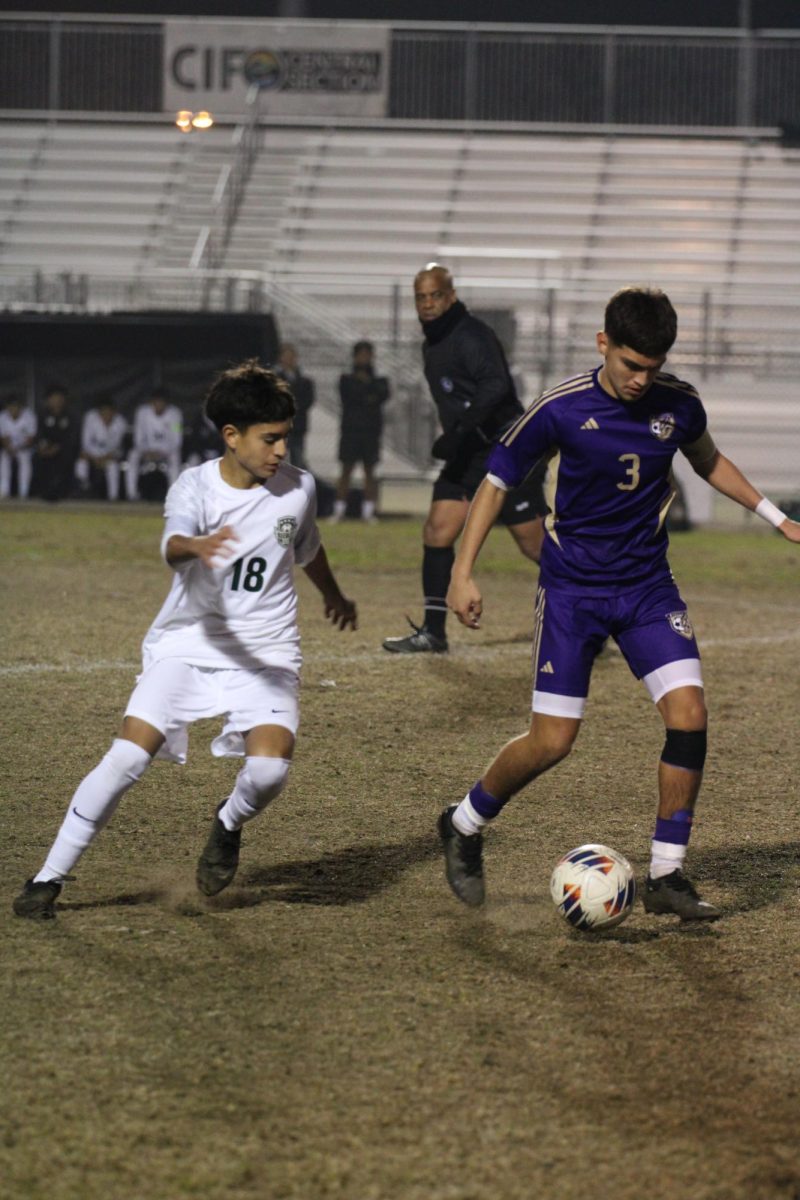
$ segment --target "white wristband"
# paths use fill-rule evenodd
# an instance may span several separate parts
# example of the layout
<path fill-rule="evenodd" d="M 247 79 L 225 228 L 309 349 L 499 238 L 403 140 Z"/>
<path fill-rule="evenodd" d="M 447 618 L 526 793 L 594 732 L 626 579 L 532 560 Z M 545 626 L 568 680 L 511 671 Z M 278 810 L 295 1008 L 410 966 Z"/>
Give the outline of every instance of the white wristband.
<path fill-rule="evenodd" d="M 770 501 L 763 497 L 755 509 L 755 514 L 775 527 L 779 527 L 787 518 L 786 514 Z"/>

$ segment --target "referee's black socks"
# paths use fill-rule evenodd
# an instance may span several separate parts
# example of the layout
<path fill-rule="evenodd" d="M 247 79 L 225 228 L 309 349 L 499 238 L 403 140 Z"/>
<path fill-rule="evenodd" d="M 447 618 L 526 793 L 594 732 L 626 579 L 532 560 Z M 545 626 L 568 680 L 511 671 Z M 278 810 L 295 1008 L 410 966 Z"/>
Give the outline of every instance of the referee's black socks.
<path fill-rule="evenodd" d="M 449 585 L 455 554 L 453 547 L 432 547 L 425 544 L 424 549 L 422 571 L 422 581 L 424 597 L 424 627 L 436 637 L 444 638 L 445 634 L 445 626 L 447 611 L 445 599 Z"/>

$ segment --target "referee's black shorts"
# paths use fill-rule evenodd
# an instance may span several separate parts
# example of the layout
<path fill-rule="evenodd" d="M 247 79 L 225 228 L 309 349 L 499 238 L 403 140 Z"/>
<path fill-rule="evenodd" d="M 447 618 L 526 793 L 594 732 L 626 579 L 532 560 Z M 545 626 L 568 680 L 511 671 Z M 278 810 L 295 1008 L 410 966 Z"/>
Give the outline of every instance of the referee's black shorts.
<path fill-rule="evenodd" d="M 488 447 L 487 450 L 471 457 L 468 461 L 454 461 L 445 465 L 434 483 L 432 500 L 471 500 L 487 472 Z M 519 487 L 508 492 L 497 522 L 506 526 L 518 525 L 548 513 L 549 509 L 545 500 L 543 487 L 546 470 L 546 464 L 535 468 Z"/>

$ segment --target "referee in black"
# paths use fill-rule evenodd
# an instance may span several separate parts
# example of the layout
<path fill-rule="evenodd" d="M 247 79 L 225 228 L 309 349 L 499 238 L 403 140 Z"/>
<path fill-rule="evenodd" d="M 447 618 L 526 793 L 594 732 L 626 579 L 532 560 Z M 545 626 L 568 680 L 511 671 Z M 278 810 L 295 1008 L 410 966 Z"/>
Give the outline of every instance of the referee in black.
<path fill-rule="evenodd" d="M 486 461 L 492 444 L 523 412 L 499 339 L 489 326 L 471 314 L 456 295 L 450 272 L 443 266 L 432 262 L 416 275 L 414 283 L 415 304 L 425 338 L 423 353 L 425 375 L 438 412 L 443 432 L 432 446 L 432 455 L 445 463 L 434 484 L 431 504 L 423 529 L 422 581 L 424 600 L 424 623 L 407 636 L 386 638 L 383 648 L 394 653 L 442 653 L 448 650 L 445 628 L 447 609 L 445 600 L 454 559 L 454 545 L 463 528 L 471 500 L 486 473 Z M 508 493 L 499 521 L 507 526 L 525 556 L 538 563 L 544 532 L 542 518 L 548 511 L 542 492 L 541 475 L 534 474 L 520 488 Z"/>

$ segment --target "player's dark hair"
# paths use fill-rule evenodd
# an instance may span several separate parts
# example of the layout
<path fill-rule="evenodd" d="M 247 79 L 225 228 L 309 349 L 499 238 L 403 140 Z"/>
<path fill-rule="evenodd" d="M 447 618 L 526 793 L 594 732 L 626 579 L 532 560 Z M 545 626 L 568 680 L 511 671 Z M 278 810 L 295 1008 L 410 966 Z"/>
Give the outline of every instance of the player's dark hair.
<path fill-rule="evenodd" d="M 363 350 L 367 350 L 372 354 L 374 351 L 374 346 L 372 342 L 368 340 L 359 340 L 352 346 L 352 356 L 354 357 Z"/>
<path fill-rule="evenodd" d="M 218 375 L 207 394 L 204 405 L 204 413 L 220 432 L 225 425 L 234 425 L 241 433 L 254 424 L 277 424 L 291 419 L 295 413 L 295 404 L 289 385 L 271 371 L 262 367 L 256 359 L 251 359 Z"/>
<path fill-rule="evenodd" d="M 617 346 L 626 346 L 637 353 L 647 357 L 656 358 L 667 353 L 677 337 L 677 315 L 667 295 L 659 289 L 627 287 L 615 293 L 608 302 L 605 312 L 604 330 L 609 339 Z"/>
<path fill-rule="evenodd" d="M 55 394 L 61 394 L 67 397 L 67 388 L 59 383 L 53 382 L 48 385 L 44 393 L 44 397 L 45 401 Z"/>

